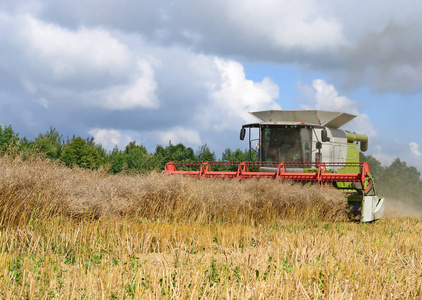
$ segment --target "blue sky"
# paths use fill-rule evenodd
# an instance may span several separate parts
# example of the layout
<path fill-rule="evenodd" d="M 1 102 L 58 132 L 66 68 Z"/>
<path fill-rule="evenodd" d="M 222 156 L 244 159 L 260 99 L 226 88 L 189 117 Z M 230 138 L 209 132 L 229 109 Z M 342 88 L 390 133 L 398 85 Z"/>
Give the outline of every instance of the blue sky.
<path fill-rule="evenodd" d="M 92 136 L 109 150 L 116 145 L 122 148 L 130 141 L 135 141 L 153 151 L 157 144 L 182 143 L 196 150 L 206 142 L 219 156 L 225 148 L 247 148 L 246 143 L 238 140 L 240 125 L 253 121 L 247 111 L 274 109 L 318 109 L 344 111 L 359 116 L 344 128 L 366 134 L 370 137 L 369 152 L 386 165 L 399 157 L 422 171 L 421 127 L 422 61 L 422 1 L 391 1 L 275 0 L 261 1 L 249 0 L 181 1 L 96 0 L 74 1 L 46 0 L 22 1 L 0 2 L 0 124 L 12 126 L 21 135 L 31 139 L 53 126 L 66 136 L 79 135 L 83 137 Z"/>

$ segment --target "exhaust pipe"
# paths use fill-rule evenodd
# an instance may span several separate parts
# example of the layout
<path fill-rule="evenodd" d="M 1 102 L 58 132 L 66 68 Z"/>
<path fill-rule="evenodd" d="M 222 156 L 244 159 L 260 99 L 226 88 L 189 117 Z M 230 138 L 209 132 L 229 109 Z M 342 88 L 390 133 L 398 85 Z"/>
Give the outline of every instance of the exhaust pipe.
<path fill-rule="evenodd" d="M 368 149 L 368 139 L 367 135 L 362 134 L 358 134 L 349 132 L 346 132 L 348 142 L 351 143 L 356 142 L 360 142 L 360 148 L 362 152 L 366 152 Z"/>

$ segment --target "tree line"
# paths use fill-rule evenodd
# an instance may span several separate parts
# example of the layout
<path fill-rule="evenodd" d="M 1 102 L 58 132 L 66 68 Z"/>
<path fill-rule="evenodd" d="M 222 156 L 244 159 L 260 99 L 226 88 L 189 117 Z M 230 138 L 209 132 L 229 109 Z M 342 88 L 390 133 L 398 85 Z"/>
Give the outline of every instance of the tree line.
<path fill-rule="evenodd" d="M 44 133 L 39 134 L 33 141 L 25 138 L 20 138 L 10 125 L 0 128 L 0 153 L 16 153 L 24 156 L 34 154 L 43 155 L 50 159 L 61 162 L 67 166 L 72 167 L 76 166 L 89 169 L 97 169 L 101 167 L 113 174 L 123 173 L 132 174 L 140 174 L 155 171 L 162 171 L 166 162 L 173 161 L 217 161 L 216 154 L 205 144 L 195 151 L 191 147 L 187 147 L 180 143 L 174 146 L 170 141 L 167 146 L 157 145 L 153 153 L 149 153 L 145 146 L 139 145 L 132 141 L 122 150 L 116 147 L 111 151 L 106 150 L 91 137 L 85 139 L 79 136 L 65 138 L 53 127 Z M 389 166 L 382 166 L 378 160 L 371 155 L 366 156 L 362 152 L 359 157 L 362 162 L 367 161 L 376 184 L 378 194 L 400 201 L 422 206 L 421 196 L 422 192 L 422 182 L 420 172 L 413 166 L 408 166 L 406 162 L 397 157 Z M 228 148 L 223 152 L 220 161 L 251 161 L 249 151 L 237 149 L 233 151 Z"/>
<path fill-rule="evenodd" d="M 3 128 L 0 125 L 0 153 L 11 152 L 20 154 L 24 156 L 34 154 L 43 155 L 50 159 L 60 161 L 67 166 L 72 167 L 76 166 L 89 169 L 97 169 L 101 167 L 114 174 L 121 173 L 145 173 L 153 171 L 162 171 L 166 163 L 170 161 L 216 161 L 217 159 L 215 152 L 211 151 L 207 144 L 203 145 L 195 151 L 190 147 L 187 147 L 180 143 L 175 145 L 170 142 L 167 146 L 157 145 L 153 153 L 149 153 L 146 147 L 137 143 L 132 141 L 122 150 L 116 146 L 112 151 L 108 151 L 100 144 L 95 143 L 94 137 L 84 138 L 77 136 L 65 138 L 55 128 L 51 127 L 47 132 L 39 134 L 34 140 L 29 140 L 25 138 L 20 138 L 18 133 L 13 130 L 12 126 L 7 126 Z M 222 154 L 222 160 L 229 161 L 246 161 L 250 160 L 248 150 L 235 149 L 237 150 L 226 149 Z"/>
<path fill-rule="evenodd" d="M 410 166 L 399 158 L 397 158 L 388 166 L 382 166 L 380 161 L 379 161 L 371 155 L 366 156 L 362 152 L 360 155 L 360 161 L 364 162 L 368 162 L 371 173 L 374 178 L 378 194 L 385 197 L 417 206 L 422 210 L 422 185 L 421 174 L 415 166 Z"/>

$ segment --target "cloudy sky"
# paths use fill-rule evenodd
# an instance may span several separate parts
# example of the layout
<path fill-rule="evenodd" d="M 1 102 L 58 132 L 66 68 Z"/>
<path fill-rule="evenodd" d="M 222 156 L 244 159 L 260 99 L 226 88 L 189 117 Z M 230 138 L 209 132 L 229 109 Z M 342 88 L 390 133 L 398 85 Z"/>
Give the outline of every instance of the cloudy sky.
<path fill-rule="evenodd" d="M 398 156 L 422 171 L 422 101 L 422 1 L 302 0 L 225 0 L 203 1 L 75 0 L 71 1 L 51 0 L 15 1 L 0 1 L 0 126 L 11 125 L 20 135 L 32 139 L 52 126 L 66 136 L 79 135 L 83 137 L 92 136 L 110 150 L 115 144 L 122 148 L 131 140 L 144 145 L 152 152 L 157 144 L 182 143 L 195 149 L 206 143 L 220 156 L 225 147 L 247 149 L 247 144 L 238 139 L 240 126 L 253 120 L 247 111 L 274 109 L 317 109 L 345 111 L 359 116 L 345 128 L 370 135 L 369 153 L 387 165 Z"/>

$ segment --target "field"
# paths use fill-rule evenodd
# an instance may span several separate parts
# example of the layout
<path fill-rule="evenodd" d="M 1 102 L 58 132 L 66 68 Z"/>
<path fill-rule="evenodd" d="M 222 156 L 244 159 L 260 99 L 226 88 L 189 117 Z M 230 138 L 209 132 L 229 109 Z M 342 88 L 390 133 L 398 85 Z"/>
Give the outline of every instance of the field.
<path fill-rule="evenodd" d="M 338 191 L 328 188 L 322 191 L 317 187 L 285 184 L 279 185 L 267 180 L 240 182 L 163 177 L 160 173 L 143 176 L 110 175 L 105 172 L 66 168 L 39 158 L 25 160 L 2 157 L 0 163 L 0 299 L 413 299 L 422 297 L 422 223 L 420 218 L 387 218 L 367 225 L 348 221 L 344 211 L 345 201 Z"/>

